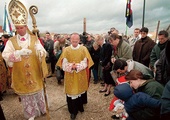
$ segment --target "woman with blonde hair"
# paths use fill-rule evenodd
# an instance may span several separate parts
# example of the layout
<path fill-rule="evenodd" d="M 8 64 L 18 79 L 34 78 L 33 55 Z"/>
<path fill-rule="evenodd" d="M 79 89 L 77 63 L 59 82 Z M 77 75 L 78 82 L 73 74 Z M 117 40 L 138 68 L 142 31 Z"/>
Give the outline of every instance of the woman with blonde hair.
<path fill-rule="evenodd" d="M 98 82 L 98 78 L 99 80 L 98 75 L 99 65 L 100 51 L 100 46 L 95 42 L 94 41 L 93 46 L 91 50 L 91 54 L 90 52 L 93 61 L 94 63 L 95 64 L 91 67 L 94 79 L 94 84 L 97 84 Z"/>
<path fill-rule="evenodd" d="M 110 94 L 110 90 L 112 85 L 116 85 L 115 84 L 111 76 L 110 72 L 112 69 L 111 57 L 112 53 L 112 47 L 109 43 L 105 43 L 104 40 L 104 39 L 101 35 L 97 35 L 96 37 L 96 41 L 99 46 L 101 47 L 100 54 L 100 63 L 102 67 L 102 72 L 105 85 L 103 89 L 98 92 L 102 93 L 105 92 L 105 95 L 103 96 L 108 96 Z"/>

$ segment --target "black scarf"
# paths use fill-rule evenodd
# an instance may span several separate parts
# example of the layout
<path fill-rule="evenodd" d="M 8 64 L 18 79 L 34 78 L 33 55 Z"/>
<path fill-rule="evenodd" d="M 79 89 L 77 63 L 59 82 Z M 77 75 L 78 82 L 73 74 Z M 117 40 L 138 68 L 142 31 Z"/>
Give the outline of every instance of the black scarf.
<path fill-rule="evenodd" d="M 167 40 L 166 42 L 162 44 L 161 45 L 159 41 L 158 46 L 162 52 L 163 48 L 164 49 L 167 43 Z"/>

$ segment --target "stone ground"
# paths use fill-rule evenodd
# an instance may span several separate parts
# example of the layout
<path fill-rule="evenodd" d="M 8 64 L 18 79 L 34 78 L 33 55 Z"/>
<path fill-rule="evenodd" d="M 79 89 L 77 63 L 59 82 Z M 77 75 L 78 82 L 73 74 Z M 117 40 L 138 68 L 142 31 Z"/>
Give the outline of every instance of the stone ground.
<path fill-rule="evenodd" d="M 103 88 L 102 87 L 100 83 L 96 84 L 93 84 L 93 82 L 91 79 L 89 89 L 87 95 L 88 93 L 88 104 L 85 105 L 84 108 L 85 111 L 82 113 L 78 113 L 76 120 L 111 120 L 111 116 L 112 114 L 108 109 L 110 103 L 113 97 L 113 87 L 110 95 L 106 97 L 105 98 L 104 93 L 99 93 L 99 90 Z M 47 87 L 48 98 L 49 106 L 49 110 L 50 120 L 70 120 L 70 115 L 67 109 L 66 98 L 64 92 L 64 87 L 62 83 L 62 85 L 58 85 L 55 77 L 51 77 L 46 79 Z M 25 120 L 24 116 L 23 115 L 21 103 L 19 102 L 18 97 L 13 91 L 14 90 L 10 89 L 3 96 L 4 100 L 0 102 L 1 105 L 3 109 L 6 119 L 7 120 Z M 35 118 L 35 120 L 47 120 L 47 117 L 45 116 L 42 116 Z"/>

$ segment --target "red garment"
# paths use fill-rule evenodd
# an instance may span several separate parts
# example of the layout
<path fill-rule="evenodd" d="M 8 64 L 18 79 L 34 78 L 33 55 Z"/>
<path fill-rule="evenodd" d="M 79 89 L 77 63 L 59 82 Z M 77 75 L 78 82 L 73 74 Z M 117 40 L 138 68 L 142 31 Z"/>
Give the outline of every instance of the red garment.
<path fill-rule="evenodd" d="M 113 110 L 115 106 L 114 105 L 115 102 L 119 100 L 116 96 L 114 96 L 110 104 L 109 110 L 112 111 Z"/>
<path fill-rule="evenodd" d="M 8 40 L 4 40 L 4 44 L 5 46 Z"/>
<path fill-rule="evenodd" d="M 117 47 L 115 46 L 113 46 L 113 52 L 114 56 L 116 56 L 118 52 Z"/>
<path fill-rule="evenodd" d="M 26 40 L 26 39 L 24 37 L 19 40 L 24 41 Z"/>
<path fill-rule="evenodd" d="M 54 43 L 59 40 L 55 39 L 54 38 Z"/>
<path fill-rule="evenodd" d="M 125 76 L 122 76 L 118 78 L 117 78 L 116 82 L 117 80 L 117 85 L 124 83 L 126 83 L 127 82 L 125 78 Z"/>
<path fill-rule="evenodd" d="M 110 104 L 109 110 L 112 111 L 113 110 L 115 106 L 114 105 L 115 102 L 119 100 L 116 96 L 114 96 Z M 127 81 L 125 78 L 125 74 L 124 76 L 122 76 L 118 78 L 117 78 L 116 82 L 117 80 L 117 85 L 124 83 L 128 82 Z"/>
<path fill-rule="evenodd" d="M 42 46 L 44 47 L 44 43 L 42 39 L 40 38 L 38 38 Z"/>

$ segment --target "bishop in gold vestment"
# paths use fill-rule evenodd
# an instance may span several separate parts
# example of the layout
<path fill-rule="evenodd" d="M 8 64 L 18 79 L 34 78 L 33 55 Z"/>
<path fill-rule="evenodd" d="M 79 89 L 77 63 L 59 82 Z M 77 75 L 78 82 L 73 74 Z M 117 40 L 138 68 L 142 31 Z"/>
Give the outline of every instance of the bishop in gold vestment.
<path fill-rule="evenodd" d="M 45 100 L 43 92 L 43 81 L 46 74 L 47 76 L 47 66 L 45 60 L 46 52 L 37 37 L 31 34 L 27 26 L 27 20 L 28 14 L 26 9 L 24 5 L 18 0 L 11 0 L 8 6 L 9 10 L 8 9 L 9 13 L 14 25 L 17 32 L 17 35 L 9 39 L 6 44 L 5 48 L 2 54 L 2 56 L 5 60 L 8 66 L 13 68 L 12 69 L 12 82 L 11 86 L 18 95 L 20 96 L 23 107 L 24 115 L 26 119 L 32 120 L 36 117 L 46 113 L 46 109 Z M 44 72 L 42 71 L 46 71 L 46 73 Z"/>
<path fill-rule="evenodd" d="M 12 82 L 11 86 L 18 95 L 20 95 L 21 101 L 23 105 L 24 109 L 24 114 L 26 118 L 29 118 L 39 116 L 41 112 L 44 113 L 46 112 L 44 97 L 43 92 L 43 77 L 42 68 L 47 68 L 45 61 L 45 56 L 46 52 L 40 43 L 36 38 L 36 37 L 27 33 L 22 37 L 25 37 L 26 41 L 21 41 L 20 38 L 21 37 L 19 34 L 9 39 L 3 52 L 2 55 L 6 62 L 9 67 L 12 67 Z M 41 56 L 42 62 L 40 62 L 35 45 L 39 44 L 39 50 L 42 51 L 42 58 Z M 40 104 L 36 102 L 41 102 L 41 107 L 40 109 L 36 104 Z M 23 26 L 25 27 L 21 29 L 23 29 L 27 26 Z M 34 100 L 31 102 L 29 101 Z M 31 103 L 33 104 L 28 104 Z"/>

